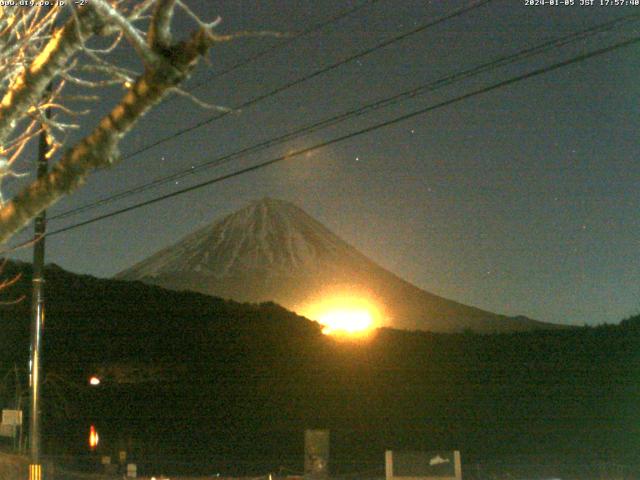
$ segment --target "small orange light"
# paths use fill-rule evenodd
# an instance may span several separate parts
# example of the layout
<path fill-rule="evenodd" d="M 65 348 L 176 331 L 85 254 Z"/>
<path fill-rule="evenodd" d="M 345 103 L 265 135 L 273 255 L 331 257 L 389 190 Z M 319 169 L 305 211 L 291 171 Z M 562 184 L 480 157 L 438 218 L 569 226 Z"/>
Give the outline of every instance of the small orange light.
<path fill-rule="evenodd" d="M 92 376 L 89 380 L 90 385 L 95 386 L 100 385 L 101 381 L 100 380 L 97 376 Z"/>
<path fill-rule="evenodd" d="M 99 442 L 99 437 L 98 433 L 93 425 L 90 426 L 89 445 L 92 450 L 96 448 Z"/>

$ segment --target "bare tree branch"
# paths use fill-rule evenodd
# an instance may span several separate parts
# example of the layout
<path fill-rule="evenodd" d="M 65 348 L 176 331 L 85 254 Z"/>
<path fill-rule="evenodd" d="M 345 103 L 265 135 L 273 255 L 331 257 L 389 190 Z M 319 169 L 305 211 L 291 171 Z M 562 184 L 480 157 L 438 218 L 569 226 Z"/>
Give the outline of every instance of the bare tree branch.
<path fill-rule="evenodd" d="M 176 2 L 176 0 L 158 0 L 154 12 L 149 30 L 149 34 L 148 38 L 149 44 L 154 50 L 166 50 L 170 46 L 172 41 L 170 25 Z"/>
<path fill-rule="evenodd" d="M 188 40 L 171 45 L 170 48 L 156 51 L 161 60 L 146 65 L 146 69 L 111 112 L 101 120 L 93 132 L 67 151 L 47 176 L 35 181 L 17 195 L 0 210 L 0 243 L 4 242 L 23 227 L 29 220 L 64 196 L 78 188 L 93 170 L 110 166 L 119 161 L 118 146 L 121 140 L 134 126 L 141 117 L 173 89 L 188 77 L 200 57 L 205 54 L 215 40 L 210 30 L 202 28 L 194 33 Z M 161 25 L 164 20 L 153 19 L 152 23 Z M 111 21 L 118 23 L 121 20 L 109 17 Z M 163 13 L 153 12 L 164 18 Z"/>
<path fill-rule="evenodd" d="M 81 186 L 92 171 L 109 167 L 120 161 L 119 146 L 124 136 L 132 130 L 147 111 L 172 92 L 186 96 L 199 105 L 208 108 L 226 109 L 206 104 L 179 87 L 212 45 L 244 36 L 283 36 L 273 32 L 241 32 L 225 35 L 217 35 L 213 30 L 221 21 L 219 17 L 212 22 L 203 21 L 181 0 L 91 0 L 85 7 L 77 8 L 70 4 L 63 24 L 53 31 L 50 26 L 61 22 L 60 9 L 19 9 L 19 16 L 12 16 L 0 7 L 0 90 L 3 96 L 0 102 L 0 181 L 22 175 L 12 167 L 30 140 L 41 131 L 45 131 L 50 148 L 47 154 L 53 165 L 48 174 L 27 184 L 20 192 L 4 204 L 0 189 L 0 244 L 4 243 L 42 211 Z M 126 93 L 86 136 L 66 149 L 57 162 L 53 162 L 73 129 L 77 129 L 80 123 L 76 117 L 88 111 L 69 108 L 65 103 L 75 100 L 96 101 L 96 95 L 85 95 L 87 89 L 102 88 L 120 84 Z M 182 9 L 195 23 L 197 30 L 184 40 L 179 41 L 171 34 L 175 8 Z M 120 45 L 122 39 L 132 46 L 142 65 L 142 74 L 114 63 L 119 55 L 111 55 Z M 68 83 L 74 83 L 73 97 L 63 95 L 63 90 Z M 116 38 L 107 44 L 97 41 L 94 36 L 112 36 Z M 56 113 L 51 119 L 42 114 L 47 109 Z"/>
<path fill-rule="evenodd" d="M 95 8 L 102 20 L 120 29 L 125 37 L 133 47 L 146 64 L 153 64 L 158 61 L 159 57 L 153 49 L 148 46 L 142 33 L 123 15 L 104 0 L 92 0 L 92 7 Z"/>
<path fill-rule="evenodd" d="M 171 89 L 171 92 L 176 94 L 187 98 L 195 104 L 203 109 L 216 110 L 221 112 L 228 113 L 235 111 L 231 108 L 222 106 L 205 102 L 197 97 L 191 93 L 181 88 L 175 87 Z"/>
<path fill-rule="evenodd" d="M 87 35 L 99 25 L 98 19 L 90 9 L 84 8 L 78 17 L 82 20 L 78 26 L 75 19 L 70 19 L 65 26 L 56 30 L 43 50 L 23 72 L 15 80 L 0 102 L 0 145 L 4 143 L 7 137 L 15 127 L 18 120 L 33 106 L 39 103 L 48 85 L 76 52 L 80 49 L 82 44 L 80 34 Z"/>

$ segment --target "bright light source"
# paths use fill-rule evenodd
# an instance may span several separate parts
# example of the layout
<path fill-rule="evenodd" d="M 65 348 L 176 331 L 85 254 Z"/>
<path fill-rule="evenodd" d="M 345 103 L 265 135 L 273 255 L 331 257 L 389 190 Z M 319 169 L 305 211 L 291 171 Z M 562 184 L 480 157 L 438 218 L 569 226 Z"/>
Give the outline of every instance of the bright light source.
<path fill-rule="evenodd" d="M 97 376 L 92 376 L 89 380 L 89 384 L 93 386 L 95 386 L 100 385 L 101 381 Z"/>
<path fill-rule="evenodd" d="M 96 448 L 99 442 L 99 437 L 98 433 L 95 428 L 94 425 L 91 425 L 90 428 L 89 441 L 89 445 L 92 450 Z"/>
<path fill-rule="evenodd" d="M 323 333 L 328 334 L 344 333 L 352 335 L 362 333 L 372 328 L 373 320 L 371 313 L 367 310 L 361 309 L 346 308 L 344 309 L 330 310 L 321 315 L 318 321 L 324 326 Z"/>
<path fill-rule="evenodd" d="M 339 292 L 335 289 L 320 296 L 315 300 L 295 310 L 307 317 L 318 322 L 325 328 L 321 331 L 325 334 L 347 337 L 367 337 L 382 321 L 382 314 L 372 296 L 362 292 L 355 292 L 346 288 Z"/>

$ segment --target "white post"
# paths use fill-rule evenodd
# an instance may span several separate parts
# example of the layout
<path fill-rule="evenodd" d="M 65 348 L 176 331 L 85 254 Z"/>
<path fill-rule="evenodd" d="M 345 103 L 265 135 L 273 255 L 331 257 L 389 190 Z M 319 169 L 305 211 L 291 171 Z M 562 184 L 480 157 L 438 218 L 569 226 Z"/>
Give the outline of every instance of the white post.
<path fill-rule="evenodd" d="M 390 449 L 385 452 L 385 468 L 386 480 L 392 480 L 393 476 L 393 453 Z"/>
<path fill-rule="evenodd" d="M 457 480 L 461 480 L 462 479 L 461 466 L 461 458 L 460 453 L 457 449 L 455 452 L 454 450 L 454 461 L 455 473 L 455 477 Z"/>

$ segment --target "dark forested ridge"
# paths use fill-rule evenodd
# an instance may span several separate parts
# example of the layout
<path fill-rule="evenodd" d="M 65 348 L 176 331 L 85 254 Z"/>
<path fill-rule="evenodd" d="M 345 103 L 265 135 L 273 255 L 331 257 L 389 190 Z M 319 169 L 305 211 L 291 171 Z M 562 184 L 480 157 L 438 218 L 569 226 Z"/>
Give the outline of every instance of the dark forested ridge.
<path fill-rule="evenodd" d="M 44 339 L 46 448 L 52 452 L 82 452 L 89 422 L 101 431 L 105 451 L 125 445 L 141 458 L 160 457 L 191 466 L 200 461 L 219 471 L 238 473 L 282 466 L 299 470 L 302 460 L 302 437 L 305 428 L 329 428 L 332 433 L 332 466 L 336 472 L 381 464 L 384 449 L 461 449 L 466 460 L 524 454 L 634 463 L 640 442 L 640 315 L 611 326 L 487 335 L 468 334 L 439 334 L 381 329 L 369 341 L 341 341 L 322 335 L 319 326 L 274 304 L 248 305 L 187 292 L 174 292 L 136 282 L 105 280 L 70 273 L 52 265 L 46 272 L 47 321 Z M 27 365 L 29 299 L 0 307 L 0 365 L 3 375 L 15 365 Z M 9 263 L 3 273 L 8 277 L 22 270 L 22 280 L 0 293 L 5 301 L 28 293 L 30 278 L 28 265 Z M 86 380 L 91 373 L 100 373 L 104 383 L 97 389 L 88 388 Z M 11 406 L 13 391 L 2 389 L 2 406 Z"/>

